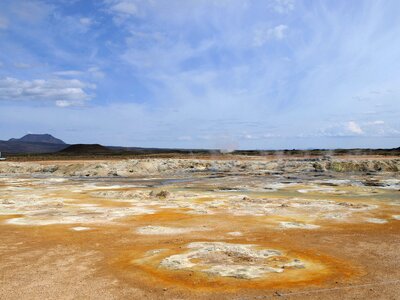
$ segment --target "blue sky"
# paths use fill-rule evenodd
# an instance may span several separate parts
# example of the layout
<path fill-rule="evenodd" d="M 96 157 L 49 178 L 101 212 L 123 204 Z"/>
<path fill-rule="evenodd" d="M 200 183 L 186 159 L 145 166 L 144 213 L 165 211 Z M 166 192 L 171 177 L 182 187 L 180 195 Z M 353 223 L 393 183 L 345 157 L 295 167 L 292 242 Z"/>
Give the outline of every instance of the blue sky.
<path fill-rule="evenodd" d="M 377 147 L 400 147 L 400 0 L 371 1 L 221 0 L 83 0 L 36 1 L 0 0 L 0 139 L 22 136 L 27 133 L 50 133 L 70 143 L 98 143 L 109 145 L 160 147 L 255 149 Z"/>

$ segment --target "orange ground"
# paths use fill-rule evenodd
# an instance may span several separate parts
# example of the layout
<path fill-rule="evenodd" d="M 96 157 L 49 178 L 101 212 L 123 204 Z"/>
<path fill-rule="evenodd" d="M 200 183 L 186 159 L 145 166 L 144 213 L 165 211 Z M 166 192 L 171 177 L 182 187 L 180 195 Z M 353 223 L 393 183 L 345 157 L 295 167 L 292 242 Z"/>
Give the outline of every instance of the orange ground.
<path fill-rule="evenodd" d="M 186 208 L 158 209 L 154 214 L 144 214 L 121 217 L 117 221 L 91 224 L 18 225 L 8 224 L 7 221 L 22 215 L 0 214 L 0 299 L 226 299 L 338 299 L 399 299 L 400 289 L 400 221 L 391 220 L 385 224 L 377 224 L 361 222 L 344 222 L 318 221 L 320 228 L 312 230 L 296 229 L 284 230 L 273 226 L 282 216 L 268 216 L 235 215 L 223 213 L 207 214 L 190 214 Z M 242 279 L 209 275 L 192 269 L 172 270 L 160 267 L 159 262 L 163 257 L 184 252 L 190 242 L 214 241 L 238 244 L 254 244 L 264 248 L 281 250 L 285 255 L 309 262 L 308 268 L 267 275 L 258 279 Z M 96 203 L 104 207 L 129 207 L 130 203 L 94 197 L 89 191 L 74 194 L 68 190 L 72 188 L 61 183 L 59 191 L 53 189 L 47 193 L 47 197 L 62 197 L 78 203 Z M 207 227 L 213 230 L 173 235 L 139 235 L 135 229 L 149 224 L 159 226 L 182 227 Z M 34 187 L 32 191 L 13 190 L 7 194 L 5 190 L 9 185 L 4 180 L 0 186 L 0 197 L 7 201 L 12 200 L 12 195 L 43 195 L 43 187 L 34 183 L 13 183 L 17 187 Z M 390 219 L 391 215 L 400 214 L 400 207 L 385 203 L 380 204 L 379 209 L 361 214 L 372 217 Z M 377 203 L 386 197 L 391 201 L 398 201 L 396 192 L 374 191 L 379 196 L 363 197 L 364 203 Z M 283 191 L 266 194 L 269 198 L 277 200 L 297 192 L 293 187 Z M 185 182 L 162 187 L 173 192 L 185 189 Z M 339 201 L 351 200 L 342 195 L 325 195 L 324 198 Z M 166 249 L 160 255 L 148 258 L 145 253 L 155 249 Z M 90 226 L 88 231 L 72 231 L 71 226 Z M 138 190 L 151 191 L 153 188 L 125 188 L 121 191 Z M 229 236 L 231 231 L 241 231 L 243 236 Z M 309 197 L 310 201 L 322 195 L 310 194 L 301 197 Z M 207 184 L 199 185 L 198 190 L 206 190 Z M 252 195 L 256 200 L 266 195 Z M 79 187 L 81 182 L 74 182 L 73 187 Z M 349 187 L 339 188 L 349 191 Z"/>

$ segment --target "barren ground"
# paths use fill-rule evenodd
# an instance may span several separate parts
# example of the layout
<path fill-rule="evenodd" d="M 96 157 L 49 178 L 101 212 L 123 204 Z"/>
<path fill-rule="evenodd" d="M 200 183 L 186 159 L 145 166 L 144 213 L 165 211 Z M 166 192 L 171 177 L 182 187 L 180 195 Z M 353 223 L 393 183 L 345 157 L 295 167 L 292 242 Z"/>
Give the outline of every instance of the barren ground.
<path fill-rule="evenodd" d="M 339 159 L 295 158 L 228 158 L 222 159 L 163 159 L 99 161 L 0 162 L 0 299 L 280 299 L 400 299 L 400 159 L 393 157 L 343 157 Z"/>

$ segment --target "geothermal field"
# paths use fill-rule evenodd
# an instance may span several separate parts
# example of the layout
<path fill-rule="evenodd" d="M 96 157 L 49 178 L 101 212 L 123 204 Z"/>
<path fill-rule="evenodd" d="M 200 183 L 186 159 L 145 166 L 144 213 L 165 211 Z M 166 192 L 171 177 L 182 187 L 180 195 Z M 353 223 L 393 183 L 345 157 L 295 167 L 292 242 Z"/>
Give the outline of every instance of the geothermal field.
<path fill-rule="evenodd" d="M 400 299 L 400 159 L 393 157 L 368 157 L 362 156 L 305 158 L 295 157 L 253 157 L 221 155 L 217 157 L 191 158 L 165 158 L 143 159 L 0 162 L 0 299 L 276 299 Z"/>

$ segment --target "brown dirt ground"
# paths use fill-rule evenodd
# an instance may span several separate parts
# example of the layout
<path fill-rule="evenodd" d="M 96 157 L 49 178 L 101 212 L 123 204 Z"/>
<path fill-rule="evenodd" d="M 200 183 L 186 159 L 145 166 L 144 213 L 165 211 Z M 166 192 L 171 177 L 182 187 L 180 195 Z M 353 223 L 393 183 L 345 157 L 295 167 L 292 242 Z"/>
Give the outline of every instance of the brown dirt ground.
<path fill-rule="evenodd" d="M 398 222 L 386 224 L 346 225 L 313 231 L 291 230 L 286 232 L 274 230 L 257 229 L 257 222 L 248 218 L 228 217 L 222 222 L 219 216 L 199 216 L 165 212 L 157 214 L 131 217 L 125 221 L 133 226 L 97 226 L 94 230 L 78 232 L 69 230 L 70 225 L 42 226 L 22 226 L 0 225 L 1 242 L 0 249 L 0 299 L 99 299 L 274 299 L 399 299 L 400 291 L 400 226 Z M 252 233 L 244 237 L 232 237 L 229 242 L 240 243 L 253 243 L 276 249 L 290 249 L 291 254 L 323 263 L 326 267 L 324 274 L 312 275 L 293 282 L 278 277 L 271 281 L 241 280 L 230 278 L 210 278 L 187 271 L 169 272 L 136 262 L 147 250 L 165 248 L 176 252 L 187 243 L 195 241 L 218 240 L 233 228 Z M 139 236 L 131 229 L 155 221 L 159 224 L 172 225 L 176 224 L 193 226 L 212 223 L 216 229 L 212 233 L 206 232 L 175 236 Z"/>
<path fill-rule="evenodd" d="M 150 215 L 132 216 L 124 220 L 124 227 L 113 224 L 90 226 L 94 230 L 84 231 L 72 231 L 70 225 L 32 226 L 7 225 L 2 222 L 11 216 L 0 216 L 0 299 L 216 299 L 356 299 L 400 299 L 400 222 L 390 222 L 386 224 L 344 224 L 323 227 L 317 230 L 291 230 L 285 231 L 259 226 L 259 219 L 255 217 L 208 215 L 188 215 L 178 211 L 169 210 Z M 295 256 L 323 264 L 327 268 L 319 274 L 310 273 L 302 278 L 290 278 L 279 274 L 269 280 L 240 280 L 232 278 L 211 277 L 188 271 L 167 271 L 152 264 L 141 264 L 140 259 L 147 250 L 166 248 L 171 253 L 179 253 L 188 243 L 198 241 L 222 241 L 247 244 L 252 243 L 270 248 L 286 251 Z M 202 226 L 206 224 L 214 228 L 212 232 L 198 232 L 174 236 L 152 236 L 138 235 L 134 228 L 154 223 L 161 226 Z M 229 231 L 241 231 L 248 234 L 240 237 L 226 237 Z"/>

